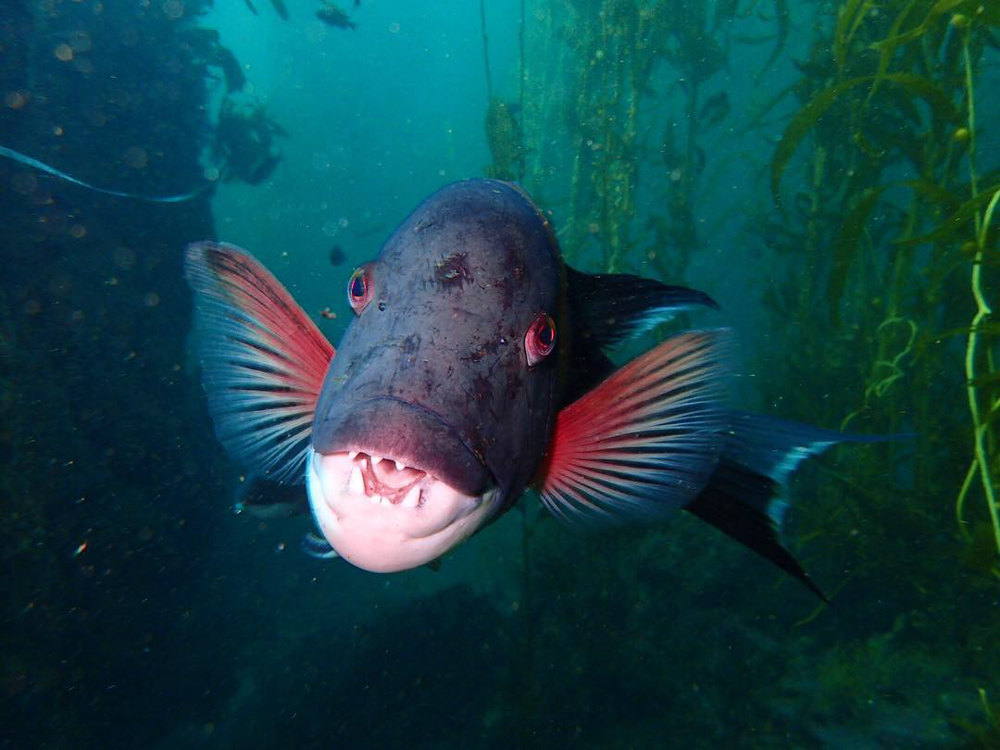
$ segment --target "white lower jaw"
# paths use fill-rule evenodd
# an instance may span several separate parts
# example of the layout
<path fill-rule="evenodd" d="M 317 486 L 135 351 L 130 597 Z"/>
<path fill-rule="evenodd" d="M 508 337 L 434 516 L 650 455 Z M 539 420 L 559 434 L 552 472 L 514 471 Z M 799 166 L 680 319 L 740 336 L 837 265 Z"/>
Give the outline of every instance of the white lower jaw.
<path fill-rule="evenodd" d="M 313 516 L 323 535 L 341 557 L 358 567 L 374 572 L 395 572 L 409 569 L 431 562 L 469 537 L 490 516 L 492 491 L 480 496 L 468 496 L 438 480 L 427 477 L 418 484 L 419 492 L 407 494 L 402 502 L 395 504 L 365 495 L 363 485 L 351 481 L 354 464 L 346 453 L 322 455 L 310 448 L 307 460 L 307 489 Z"/>

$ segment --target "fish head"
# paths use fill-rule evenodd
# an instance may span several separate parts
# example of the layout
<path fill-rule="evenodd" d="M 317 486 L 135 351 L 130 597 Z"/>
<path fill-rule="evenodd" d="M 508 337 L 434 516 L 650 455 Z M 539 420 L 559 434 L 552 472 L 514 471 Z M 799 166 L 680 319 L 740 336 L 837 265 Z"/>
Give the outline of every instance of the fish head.
<path fill-rule="evenodd" d="M 357 315 L 345 333 L 325 379 L 314 416 L 307 470 L 308 493 L 314 517 L 327 540 L 342 557 L 361 568 L 382 572 L 405 570 L 436 559 L 507 509 L 528 484 L 548 444 L 557 407 L 556 320 L 560 302 L 560 260 L 557 246 L 543 215 L 517 187 L 495 180 L 474 180 L 449 185 L 423 202 L 389 238 L 376 260 L 358 269 L 348 282 L 348 298 Z"/>

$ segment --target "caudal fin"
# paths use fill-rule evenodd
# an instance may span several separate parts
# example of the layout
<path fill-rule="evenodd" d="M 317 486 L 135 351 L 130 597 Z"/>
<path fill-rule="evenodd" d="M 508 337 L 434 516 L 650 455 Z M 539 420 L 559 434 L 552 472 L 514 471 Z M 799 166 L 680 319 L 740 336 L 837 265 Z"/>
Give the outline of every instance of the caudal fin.
<path fill-rule="evenodd" d="M 800 581 L 825 602 L 829 600 L 782 543 L 782 532 L 787 503 L 780 495 L 789 477 L 804 460 L 840 442 L 878 442 L 897 439 L 897 436 L 870 436 L 840 433 L 771 417 L 733 412 L 721 460 L 705 487 L 685 509 L 745 545 Z"/>

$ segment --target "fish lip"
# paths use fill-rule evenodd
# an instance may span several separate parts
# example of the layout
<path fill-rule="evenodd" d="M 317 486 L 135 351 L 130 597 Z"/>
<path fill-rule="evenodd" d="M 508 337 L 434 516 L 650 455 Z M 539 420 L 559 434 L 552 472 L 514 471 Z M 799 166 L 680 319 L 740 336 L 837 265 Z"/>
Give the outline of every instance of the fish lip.
<path fill-rule="evenodd" d="M 325 455 L 354 451 L 392 457 L 411 467 L 419 469 L 468 495 L 479 495 L 498 483 L 482 456 L 447 418 L 419 403 L 386 394 L 336 402 L 330 408 L 326 417 L 317 416 L 312 429 L 311 446 L 317 453 Z M 404 433 L 407 427 L 416 432 L 422 429 L 429 430 L 428 435 L 409 439 Z M 388 424 L 378 424 L 381 417 Z"/>
<path fill-rule="evenodd" d="M 394 572 L 414 568 L 438 558 L 466 539 L 486 522 L 492 514 L 497 488 L 491 485 L 481 495 L 465 496 L 429 474 L 417 480 L 433 482 L 425 490 L 433 496 L 425 506 L 421 487 L 421 501 L 415 505 L 372 503 L 365 493 L 343 488 L 328 495 L 329 481 L 322 477 L 322 459 L 334 457 L 342 460 L 348 457 L 340 453 L 320 454 L 310 447 L 307 456 L 306 484 L 313 518 L 320 531 L 339 556 L 357 567 L 374 572 Z M 351 473 L 360 467 L 348 458 Z"/>

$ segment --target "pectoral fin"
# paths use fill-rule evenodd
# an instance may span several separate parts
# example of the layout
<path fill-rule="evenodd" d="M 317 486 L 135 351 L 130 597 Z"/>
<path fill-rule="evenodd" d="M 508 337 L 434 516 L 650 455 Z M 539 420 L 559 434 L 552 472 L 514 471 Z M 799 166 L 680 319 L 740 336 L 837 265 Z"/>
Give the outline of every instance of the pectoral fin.
<path fill-rule="evenodd" d="M 195 295 L 203 380 L 218 437 L 232 456 L 243 461 L 254 472 L 272 481 L 297 482 L 304 477 L 303 461 L 309 444 L 314 410 L 334 349 L 278 280 L 246 251 L 226 243 L 202 242 L 188 246 L 185 267 L 187 279 Z"/>
<path fill-rule="evenodd" d="M 662 515 L 683 507 L 706 485 L 716 466 L 724 442 L 720 435 L 726 424 L 726 412 L 719 405 L 722 376 L 726 373 L 724 350 L 725 333 L 720 330 L 685 333 L 663 343 L 617 371 L 557 415 L 553 439 L 536 480 L 542 502 L 554 515 L 567 520 L 615 520 Z"/>

